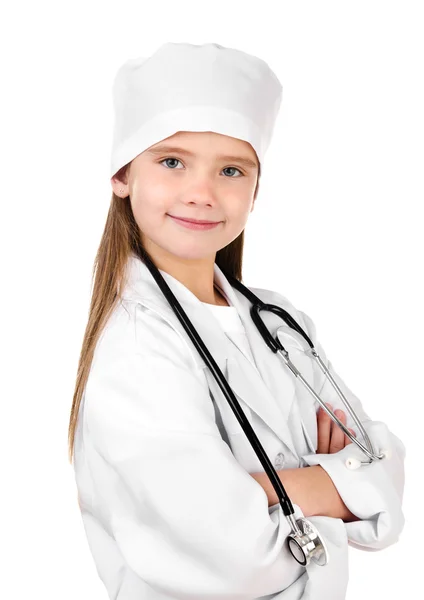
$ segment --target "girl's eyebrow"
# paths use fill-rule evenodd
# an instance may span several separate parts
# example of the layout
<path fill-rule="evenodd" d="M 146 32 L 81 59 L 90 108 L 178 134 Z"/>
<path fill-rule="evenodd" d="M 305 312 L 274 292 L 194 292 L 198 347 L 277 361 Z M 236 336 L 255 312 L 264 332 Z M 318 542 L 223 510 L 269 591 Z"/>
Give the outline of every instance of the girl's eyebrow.
<path fill-rule="evenodd" d="M 173 146 L 162 145 L 146 150 L 146 154 L 150 154 L 155 155 L 166 153 L 176 153 L 192 157 L 196 155 L 195 154 L 185 149 Z M 249 158 L 245 157 L 226 155 L 221 155 L 216 158 L 223 160 L 231 162 L 237 162 L 242 164 L 248 168 L 257 168 L 257 164 Z"/>

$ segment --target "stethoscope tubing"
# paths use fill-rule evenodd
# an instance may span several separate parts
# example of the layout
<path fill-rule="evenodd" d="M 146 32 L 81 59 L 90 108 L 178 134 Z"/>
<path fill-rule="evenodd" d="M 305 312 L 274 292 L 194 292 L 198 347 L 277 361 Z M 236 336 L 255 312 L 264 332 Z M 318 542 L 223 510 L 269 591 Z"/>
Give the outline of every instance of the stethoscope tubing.
<path fill-rule="evenodd" d="M 358 417 L 329 371 L 316 351 L 311 340 L 291 315 L 281 307 L 265 303 L 233 276 L 223 273 L 230 283 L 252 302 L 251 317 L 269 348 L 275 353 L 279 354 L 295 376 L 299 379 L 329 416 L 356 445 L 370 458 L 370 462 L 362 463 L 367 464 L 375 460 L 384 458 L 385 454 L 376 455 L 369 438 Z M 295 532 L 301 534 L 299 528 L 293 516 L 294 512 L 293 506 L 279 476 L 273 466 L 249 421 L 245 415 L 238 401 L 216 362 L 158 269 L 147 254 L 142 252 L 143 260 L 199 353 L 206 362 L 209 369 L 220 387 L 263 467 L 276 493 L 284 514 L 289 520 Z M 357 425 L 367 444 L 368 449 L 352 435 L 348 429 L 326 405 L 316 393 L 289 358 L 289 354 L 278 339 L 274 338 L 265 325 L 260 315 L 260 311 L 269 311 L 281 317 L 284 321 L 304 338 L 310 347 L 310 353 L 316 361 L 336 391 Z"/>
<path fill-rule="evenodd" d="M 293 506 L 280 478 L 274 468 L 249 421 L 245 415 L 237 399 L 219 367 L 178 301 L 161 274 L 148 255 L 143 253 L 145 262 L 156 282 L 170 304 L 181 323 L 198 351 L 206 362 L 208 367 L 226 398 L 237 419 L 242 427 L 273 486 L 285 516 L 289 517 L 294 514 Z M 300 533 L 296 522 L 292 519 L 295 529 Z"/>
<path fill-rule="evenodd" d="M 375 454 L 371 441 L 357 415 L 314 347 L 313 343 L 309 337 L 289 313 L 279 306 L 265 303 L 233 276 L 224 273 L 229 283 L 249 299 L 252 304 L 251 311 L 252 318 L 267 345 L 274 353 L 278 353 L 293 373 L 299 379 L 329 416 L 342 430 L 371 460 L 360 464 L 370 464 L 370 462 L 384 458 L 384 454 Z M 281 317 L 285 322 L 302 336 L 310 347 L 309 354 L 315 359 L 323 373 L 327 377 L 358 427 L 368 447 L 368 449 L 360 442 L 325 404 L 291 361 L 288 353 L 279 340 L 273 337 L 263 322 L 259 314 L 260 311 L 269 311 Z"/>

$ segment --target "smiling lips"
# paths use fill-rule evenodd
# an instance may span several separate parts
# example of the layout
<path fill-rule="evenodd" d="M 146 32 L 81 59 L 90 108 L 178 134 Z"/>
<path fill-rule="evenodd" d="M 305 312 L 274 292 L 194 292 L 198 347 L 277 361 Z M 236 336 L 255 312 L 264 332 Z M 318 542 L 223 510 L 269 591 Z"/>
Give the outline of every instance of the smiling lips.
<path fill-rule="evenodd" d="M 222 222 L 199 221 L 181 218 L 175 217 L 171 215 L 168 215 L 177 223 L 186 228 L 197 230 L 206 230 L 211 229 L 215 227 Z"/>
<path fill-rule="evenodd" d="M 206 220 L 202 220 L 192 219 L 181 217 L 177 217 L 172 215 L 168 215 L 171 216 L 177 219 L 190 222 L 202 224 L 215 224 L 219 222 L 217 222 Z"/>

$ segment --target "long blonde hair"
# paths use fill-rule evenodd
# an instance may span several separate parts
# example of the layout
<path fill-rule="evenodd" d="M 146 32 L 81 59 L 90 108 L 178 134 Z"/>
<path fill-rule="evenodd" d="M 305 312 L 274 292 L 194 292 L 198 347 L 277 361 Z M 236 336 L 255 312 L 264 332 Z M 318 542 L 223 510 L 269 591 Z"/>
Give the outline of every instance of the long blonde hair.
<path fill-rule="evenodd" d="M 129 197 L 121 198 L 113 192 L 105 226 L 97 253 L 95 257 L 92 273 L 92 293 L 88 318 L 81 348 L 68 430 L 68 442 L 69 462 L 73 462 L 75 432 L 79 408 L 90 370 L 96 345 L 109 317 L 121 299 L 121 292 L 125 286 L 126 264 L 132 252 L 143 260 L 143 248 L 139 229 L 133 214 Z M 216 253 L 215 263 L 226 273 L 242 281 L 242 267 L 244 236 L 244 229 L 236 239 Z M 260 164 L 254 198 L 255 200 L 259 190 Z M 130 163 L 120 169 L 117 176 L 128 167 Z"/>

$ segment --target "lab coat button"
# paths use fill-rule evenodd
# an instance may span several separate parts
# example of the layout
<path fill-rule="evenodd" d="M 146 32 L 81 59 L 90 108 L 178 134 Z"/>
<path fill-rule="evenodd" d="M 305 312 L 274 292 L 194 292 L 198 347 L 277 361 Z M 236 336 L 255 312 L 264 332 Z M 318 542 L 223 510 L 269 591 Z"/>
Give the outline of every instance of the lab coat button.
<path fill-rule="evenodd" d="M 277 469 L 281 469 L 284 466 L 285 462 L 284 454 L 280 452 L 280 453 L 277 454 L 275 460 L 274 465 Z"/>

